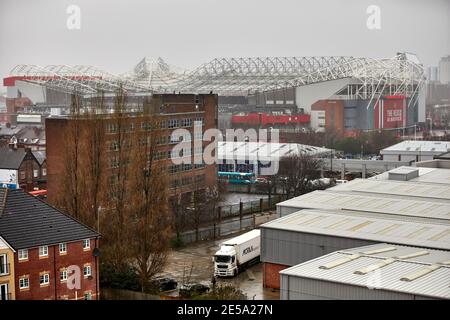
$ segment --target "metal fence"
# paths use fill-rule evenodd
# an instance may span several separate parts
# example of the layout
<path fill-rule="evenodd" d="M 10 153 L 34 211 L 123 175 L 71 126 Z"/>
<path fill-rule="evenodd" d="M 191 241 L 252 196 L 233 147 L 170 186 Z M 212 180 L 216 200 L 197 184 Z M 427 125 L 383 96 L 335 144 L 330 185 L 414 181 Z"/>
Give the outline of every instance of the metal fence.
<path fill-rule="evenodd" d="M 194 230 L 187 231 L 181 234 L 180 237 L 183 243 L 186 244 L 204 240 L 215 239 L 219 237 L 229 235 L 237 232 L 249 230 L 253 229 L 255 226 L 255 214 L 241 218 L 234 218 L 225 220 L 219 223 L 204 227 Z"/>
<path fill-rule="evenodd" d="M 245 202 L 241 202 L 237 204 L 221 206 L 217 210 L 216 214 L 211 216 L 207 222 L 203 223 L 201 227 L 196 230 L 191 230 L 183 232 L 180 236 L 183 243 L 186 244 L 208 239 L 214 239 L 241 231 L 249 230 L 254 228 L 256 224 L 256 214 L 258 214 L 276 209 L 276 204 L 287 199 L 285 195 L 276 195 L 270 198 L 263 198 L 256 200 Z"/>
<path fill-rule="evenodd" d="M 236 204 L 221 206 L 217 209 L 216 218 L 210 221 L 220 221 L 223 219 L 234 217 L 247 215 L 276 209 L 276 204 L 287 199 L 285 195 L 274 195 L 270 198 L 263 198 L 256 200 L 245 202 L 241 202 Z"/>

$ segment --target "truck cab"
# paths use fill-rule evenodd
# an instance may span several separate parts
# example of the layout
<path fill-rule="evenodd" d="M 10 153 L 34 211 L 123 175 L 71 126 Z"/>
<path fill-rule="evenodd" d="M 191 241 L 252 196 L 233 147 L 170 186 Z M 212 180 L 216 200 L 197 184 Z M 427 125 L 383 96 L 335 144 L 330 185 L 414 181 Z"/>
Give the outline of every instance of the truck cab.
<path fill-rule="evenodd" d="M 222 245 L 216 253 L 214 257 L 214 274 L 217 276 L 234 276 L 238 273 L 237 260 L 236 250 L 235 250 L 234 246 L 226 245 Z"/>

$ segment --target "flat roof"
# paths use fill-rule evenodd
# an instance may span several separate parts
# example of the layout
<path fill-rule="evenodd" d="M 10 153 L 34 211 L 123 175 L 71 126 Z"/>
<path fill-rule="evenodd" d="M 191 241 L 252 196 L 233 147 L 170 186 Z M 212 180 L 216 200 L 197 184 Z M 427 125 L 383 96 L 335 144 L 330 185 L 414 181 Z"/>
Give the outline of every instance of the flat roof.
<path fill-rule="evenodd" d="M 450 185 L 429 184 L 417 183 L 413 181 L 382 180 L 362 179 L 357 178 L 344 184 L 340 184 L 327 190 L 353 192 L 358 192 L 385 196 L 389 195 L 411 197 L 417 197 L 417 200 L 422 200 L 419 198 L 424 198 L 423 200 L 431 199 L 450 200 Z"/>
<path fill-rule="evenodd" d="M 383 154 L 394 154 L 399 152 L 406 153 L 410 152 L 415 154 L 419 152 L 426 152 L 440 154 L 445 152 L 450 151 L 450 141 L 426 141 L 410 140 L 406 140 L 381 150 L 380 153 Z"/>
<path fill-rule="evenodd" d="M 424 199 L 406 198 L 399 198 L 383 197 L 383 195 L 370 195 L 358 194 L 347 192 L 333 192 L 331 188 L 331 191 L 314 191 L 295 198 L 293 198 L 277 204 L 277 207 L 288 207 L 302 209 L 302 208 L 319 209 L 339 209 L 348 210 L 404 216 L 422 217 L 429 219 L 437 219 L 450 222 L 450 203 L 438 202 L 438 200 L 430 201 L 424 201 Z"/>
<path fill-rule="evenodd" d="M 407 168 L 417 169 L 419 170 L 418 174 L 419 176 L 415 178 L 408 180 L 408 183 L 413 182 L 422 183 L 443 184 L 450 185 L 450 169 L 437 168 L 415 167 L 411 167 L 403 166 L 396 169 Z M 370 178 L 367 180 L 389 180 L 389 171 L 388 171 Z"/>
<path fill-rule="evenodd" d="M 272 229 L 296 232 L 316 234 L 365 240 L 377 242 L 387 242 L 396 244 L 422 247 L 446 250 L 450 250 L 450 226 L 448 222 L 442 222 L 442 220 L 436 220 L 413 217 L 406 218 L 402 216 L 390 214 L 388 215 L 381 215 L 376 213 L 372 213 L 338 210 L 317 210 L 305 209 L 299 211 L 261 225 L 260 228 L 265 229 Z"/>
<path fill-rule="evenodd" d="M 318 155 L 331 152 L 333 150 L 330 149 L 307 145 L 291 143 L 258 142 L 244 142 L 224 141 L 218 143 L 218 159 L 254 160 L 259 160 L 268 161 L 288 156 L 304 154 L 309 155 Z"/>
<path fill-rule="evenodd" d="M 407 247 L 382 243 L 375 245 L 337 251 L 300 264 L 281 271 L 280 274 L 285 275 L 356 286 L 422 296 L 441 299 L 450 299 L 450 252 L 412 247 Z"/>

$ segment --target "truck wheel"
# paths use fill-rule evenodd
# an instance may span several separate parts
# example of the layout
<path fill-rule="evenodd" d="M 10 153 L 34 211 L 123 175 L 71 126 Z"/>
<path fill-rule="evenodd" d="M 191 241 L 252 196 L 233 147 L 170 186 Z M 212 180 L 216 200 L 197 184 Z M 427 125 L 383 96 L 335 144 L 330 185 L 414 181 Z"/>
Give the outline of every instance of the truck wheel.
<path fill-rule="evenodd" d="M 234 274 L 232 275 L 237 276 L 238 274 L 238 270 L 237 267 L 234 271 Z"/>

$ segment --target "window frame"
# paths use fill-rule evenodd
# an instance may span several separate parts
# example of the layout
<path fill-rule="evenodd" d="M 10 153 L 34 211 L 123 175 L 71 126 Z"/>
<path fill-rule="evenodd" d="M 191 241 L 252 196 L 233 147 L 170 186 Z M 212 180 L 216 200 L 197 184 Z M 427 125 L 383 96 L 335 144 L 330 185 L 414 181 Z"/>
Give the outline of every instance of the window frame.
<path fill-rule="evenodd" d="M 39 275 L 39 280 L 40 286 L 45 286 L 50 285 L 50 273 L 46 272 Z M 46 282 L 42 282 L 42 279 L 47 280 Z"/>
<path fill-rule="evenodd" d="M 30 287 L 30 283 L 29 276 L 24 276 L 19 278 L 19 289 L 21 290 L 25 289 L 29 289 Z M 26 279 L 26 286 L 23 286 L 24 282 Z"/>
<path fill-rule="evenodd" d="M 29 254 L 28 249 L 19 249 L 18 252 L 18 261 L 25 261 L 29 259 Z M 23 257 L 23 253 L 26 252 L 26 257 Z"/>
<path fill-rule="evenodd" d="M 82 240 L 82 244 L 83 250 L 85 250 L 86 251 L 91 249 L 90 241 L 91 243 L 90 239 L 84 239 Z M 87 247 L 86 245 L 87 243 Z"/>
<path fill-rule="evenodd" d="M 48 257 L 48 246 L 46 245 L 42 246 L 39 246 L 39 255 L 40 259 L 42 257 Z M 44 250 L 45 247 L 46 251 L 45 249 L 46 253 L 45 254 L 41 254 Z"/>
<path fill-rule="evenodd" d="M 65 242 L 63 243 L 59 243 L 59 252 L 60 256 L 62 254 L 67 254 L 67 243 Z M 61 249 L 63 245 L 64 249 L 63 252 Z"/>
<path fill-rule="evenodd" d="M 68 273 L 66 268 L 62 269 L 60 269 L 60 282 L 67 282 L 68 278 Z M 65 277 L 62 276 L 65 275 Z"/>
<path fill-rule="evenodd" d="M 88 277 L 92 276 L 92 266 L 89 264 L 87 264 L 83 266 L 83 274 L 84 278 L 88 278 Z M 85 272 L 88 270 L 90 272 Z"/>

